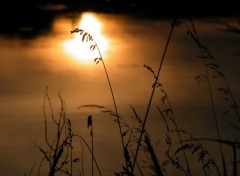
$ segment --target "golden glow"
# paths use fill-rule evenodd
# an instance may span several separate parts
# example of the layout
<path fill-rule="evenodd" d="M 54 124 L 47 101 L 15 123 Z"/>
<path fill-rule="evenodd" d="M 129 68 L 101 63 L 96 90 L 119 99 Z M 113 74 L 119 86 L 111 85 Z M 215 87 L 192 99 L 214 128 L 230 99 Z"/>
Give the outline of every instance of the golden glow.
<path fill-rule="evenodd" d="M 94 58 L 100 57 L 97 48 L 94 51 L 90 50 L 91 42 L 83 42 L 82 40 L 82 36 L 78 33 L 75 34 L 71 34 L 75 36 L 74 37 L 73 39 L 65 41 L 63 44 L 64 50 L 74 58 L 82 62 L 87 63 L 93 63 Z M 94 39 L 97 44 L 102 56 L 107 51 L 109 46 L 108 41 L 103 35 L 101 31 L 102 25 L 91 13 L 84 13 L 79 25 L 79 28 L 84 30 L 86 32 L 93 36 Z"/>

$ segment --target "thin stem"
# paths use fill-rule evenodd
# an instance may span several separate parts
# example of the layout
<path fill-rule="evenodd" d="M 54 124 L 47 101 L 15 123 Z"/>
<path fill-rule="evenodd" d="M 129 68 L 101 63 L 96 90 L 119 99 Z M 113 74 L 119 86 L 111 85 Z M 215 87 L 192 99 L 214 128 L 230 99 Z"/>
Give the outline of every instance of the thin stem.
<path fill-rule="evenodd" d="M 175 131 L 177 132 L 177 135 L 179 139 L 181 147 L 183 147 L 183 142 L 182 138 L 180 134 L 180 130 L 177 124 L 175 116 L 172 110 L 173 109 L 171 105 L 170 100 L 169 100 L 167 95 L 162 85 L 161 84 L 161 89 L 162 93 L 164 93 L 165 98 L 166 96 L 166 100 L 171 111 L 170 111 L 172 115 L 172 119 L 173 118 L 171 121 L 175 127 Z M 191 173 L 188 160 L 186 154 L 185 150 L 183 150 L 184 158 L 187 165 L 187 173 Z M 159 107 L 158 109 L 162 116 L 166 125 L 168 125 L 166 120 L 163 114 L 160 109 Z M 169 129 L 167 130 L 168 132 L 169 134 Z"/>
<path fill-rule="evenodd" d="M 82 143 L 83 141 L 84 143 L 91 154 L 92 156 L 92 158 L 96 166 L 100 176 L 102 176 L 100 169 L 94 156 L 92 151 L 91 150 L 89 146 L 83 137 L 79 135 L 73 135 L 73 137 L 77 137 L 81 139 Z"/>
<path fill-rule="evenodd" d="M 120 119 L 117 108 L 115 99 L 113 91 L 109 77 L 107 71 L 104 61 L 102 59 L 102 61 L 104 68 L 107 78 L 111 92 L 113 101 L 114 102 L 114 106 L 116 113 L 119 127 L 121 138 L 122 144 L 123 150 L 124 148 L 124 142 L 122 134 L 121 124 L 120 123 Z"/>
<path fill-rule="evenodd" d="M 94 148 L 93 141 L 93 123 L 92 123 L 91 127 L 91 131 L 92 145 L 92 176 L 94 175 L 94 168 L 93 159 L 94 154 L 94 150 L 93 146 Z"/>
<path fill-rule="evenodd" d="M 176 17 L 171 25 L 171 27 L 170 32 L 165 47 L 158 70 L 157 75 L 155 79 L 155 81 L 152 91 L 147 108 L 145 116 L 143 123 L 142 128 L 138 142 L 136 152 L 133 163 L 132 172 L 133 175 L 134 171 L 134 170 L 137 159 L 140 146 L 140 145 L 145 128 L 146 123 L 148 118 L 148 116 L 152 101 L 153 97 L 156 87 L 159 77 L 160 73 L 163 63 L 165 56 L 169 43 L 170 39 L 172 35 L 173 30 L 176 23 Z"/>
<path fill-rule="evenodd" d="M 82 41 L 91 41 L 95 43 L 89 47 L 91 48 L 89 49 L 93 50 L 97 48 L 100 58 L 95 58 L 94 62 L 95 61 L 96 63 L 99 63 L 100 60 L 102 62 L 109 86 L 111 93 L 115 110 L 115 111 L 117 118 L 118 125 L 119 127 L 121 140 L 123 153 L 124 155 L 124 149 L 125 147 L 123 137 L 122 128 L 121 130 L 120 116 L 119 116 L 117 107 L 114 94 L 113 91 L 110 79 L 107 71 L 106 66 L 103 60 L 103 58 L 100 51 L 96 41 L 93 38 L 90 34 L 81 29 L 76 28 L 76 29 L 71 31 L 71 33 L 77 33 L 79 32 L 82 37 Z M 128 170 L 128 168 L 127 159 L 125 157 L 125 163 Z"/>
<path fill-rule="evenodd" d="M 81 163 L 82 167 L 82 171 L 81 175 L 84 176 L 84 150 L 82 142 L 81 141 L 82 152 L 81 153 L 82 157 L 80 158 L 82 158 Z"/>
<path fill-rule="evenodd" d="M 95 42 L 97 50 L 98 50 L 100 57 L 100 59 L 103 65 L 106 75 L 109 86 L 111 93 L 112 97 L 115 110 L 117 118 L 118 125 L 120 132 L 122 146 L 123 152 L 124 154 L 124 149 L 125 147 L 123 138 L 121 125 L 120 121 L 120 117 L 118 111 L 118 109 L 116 103 L 115 98 L 112 87 L 111 83 L 107 70 L 106 66 L 104 62 L 100 51 L 98 46 L 96 42 Z M 128 165 L 126 159 L 125 157 L 125 159 L 126 166 L 128 169 Z"/>
<path fill-rule="evenodd" d="M 208 86 L 210 98 L 211 104 L 213 110 L 213 114 L 216 127 L 217 135 L 218 139 L 221 140 L 221 138 L 219 126 L 217 118 L 216 109 L 214 102 L 213 94 L 212 90 L 211 86 L 212 88 L 209 78 L 209 74 L 206 66 L 206 62 L 205 59 L 202 59 L 205 67 L 204 67 L 207 78 L 206 78 Z M 219 143 L 219 146 L 222 159 L 223 165 L 224 167 L 225 165 L 224 157 L 223 152 L 222 145 L 223 144 Z M 226 175 L 226 169 L 227 168 L 223 167 L 224 171 L 224 175 Z"/>
<path fill-rule="evenodd" d="M 192 29 L 194 32 L 189 31 L 189 33 L 192 38 L 197 45 L 201 52 L 202 56 L 201 56 L 203 63 L 205 71 L 208 88 L 210 97 L 211 105 L 213 110 L 213 114 L 216 127 L 217 134 L 218 140 L 221 140 L 220 130 L 217 117 L 216 108 L 214 103 L 214 99 L 213 95 L 212 86 L 210 80 L 210 75 L 208 69 L 208 64 L 206 60 L 207 59 L 211 59 L 209 60 L 217 62 L 216 61 L 210 52 L 200 41 L 197 35 L 196 30 L 194 26 L 194 24 L 190 18 L 189 17 L 190 24 L 191 22 Z M 219 143 L 220 152 L 223 165 L 223 171 L 225 176 L 227 175 L 227 173 L 225 165 L 225 161 L 223 153 L 222 145 L 223 144 Z M 224 75 L 222 74 L 221 70 L 217 72 L 223 77 L 223 79 L 228 87 L 228 85 Z M 234 101 L 232 96 L 230 93 L 231 98 L 232 98 L 237 115 L 238 117 L 238 112 L 237 110 L 235 101 Z M 230 92 L 231 92 L 229 87 L 228 89 L 229 91 Z"/>
<path fill-rule="evenodd" d="M 73 162 L 72 164 L 73 160 L 73 152 L 72 139 L 72 134 L 70 137 L 70 152 L 71 166 L 70 164 L 71 170 L 71 176 L 73 172 Z"/>

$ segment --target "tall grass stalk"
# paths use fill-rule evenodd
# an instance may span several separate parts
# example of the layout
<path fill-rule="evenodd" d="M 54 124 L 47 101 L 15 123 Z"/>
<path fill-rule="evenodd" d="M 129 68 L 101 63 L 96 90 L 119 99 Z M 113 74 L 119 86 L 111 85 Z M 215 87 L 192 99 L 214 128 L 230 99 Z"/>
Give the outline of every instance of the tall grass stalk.
<path fill-rule="evenodd" d="M 170 133 L 171 132 L 176 132 L 178 139 L 180 143 L 180 147 L 176 150 L 182 151 L 183 153 L 184 158 L 187 165 L 187 171 L 185 171 L 183 167 L 181 167 L 182 171 L 187 175 L 191 174 L 189 163 L 187 158 L 185 150 L 178 150 L 180 149 L 184 149 L 184 146 L 182 138 L 180 133 L 183 131 L 178 126 L 175 116 L 173 112 L 173 109 L 168 98 L 168 96 L 161 83 L 159 83 L 158 86 L 160 90 L 160 91 L 163 95 L 161 99 L 162 103 L 167 103 L 167 108 L 162 111 L 159 106 L 157 108 L 160 113 L 161 117 L 162 117 L 167 129 L 167 137 L 169 141 L 169 149 L 166 153 L 170 154 L 171 140 Z M 173 164 L 175 165 L 176 161 L 175 163 L 174 159 L 171 159 Z M 168 123 L 166 116 L 170 121 L 170 123 Z M 173 127 L 172 128 L 169 126 L 173 125 Z M 179 152 L 174 152 L 174 154 L 175 154 Z M 172 157 L 168 156 L 169 159 Z M 177 169 L 179 166 L 180 165 L 177 165 Z"/>
<path fill-rule="evenodd" d="M 81 150 L 82 148 L 81 155 L 81 176 L 84 176 L 84 150 L 83 145 L 81 140 Z M 101 172 L 99 168 L 99 172 L 101 176 Z"/>
<path fill-rule="evenodd" d="M 163 94 L 161 100 L 164 105 L 167 101 L 168 107 L 162 111 L 160 107 L 157 107 L 158 110 L 160 114 L 163 119 L 164 123 L 165 124 L 167 133 L 166 132 L 167 139 L 166 137 L 166 142 L 169 146 L 167 151 L 165 153 L 172 164 L 174 166 L 176 166 L 176 169 L 179 169 L 185 173 L 185 175 L 189 175 L 188 174 L 181 165 L 179 161 L 175 161 L 175 159 L 170 155 L 175 155 L 179 153 L 181 150 L 185 155 L 185 151 L 191 151 L 192 156 L 193 155 L 197 155 L 198 156 L 197 160 L 201 162 L 204 173 L 207 176 L 210 174 L 210 166 L 214 166 L 219 176 L 220 174 L 219 169 L 215 162 L 207 151 L 203 146 L 198 139 L 194 138 L 190 133 L 185 131 L 178 128 L 173 112 L 172 108 L 169 101 L 168 97 L 164 89 L 163 88 L 162 84 L 159 85 L 160 90 Z M 171 134 L 169 134 L 173 132 L 176 132 L 178 136 L 181 145 L 177 148 L 175 152 L 172 149 L 172 143 Z M 182 140 L 180 133 L 183 135 L 187 135 L 189 137 L 186 137 L 191 139 L 187 140 Z M 168 161 L 166 161 L 168 160 L 164 161 L 165 165 L 167 165 Z M 171 114 L 169 118 L 166 118 L 170 115 L 168 114 Z M 187 142 L 192 142 L 190 143 L 185 143 Z"/>
<path fill-rule="evenodd" d="M 163 53 L 159 66 L 155 79 L 149 101 L 146 112 L 143 122 L 142 128 L 139 139 L 137 145 L 136 152 L 134 157 L 132 171 L 132 175 L 134 172 L 134 170 L 138 155 L 139 149 L 142 139 L 144 133 L 145 127 L 148 117 L 149 112 L 152 102 L 153 97 L 155 92 L 156 87 L 158 83 L 160 73 L 165 57 L 169 44 L 173 31 L 174 27 L 178 25 L 177 17 L 176 16 L 173 20 L 166 44 L 164 49 Z M 185 157 L 189 173 L 191 173 L 190 170 L 188 162 L 186 158 L 187 157 Z"/>
<path fill-rule="evenodd" d="M 91 154 L 92 158 L 92 160 L 95 164 L 97 168 L 99 175 L 102 176 L 102 174 L 99 166 L 95 158 L 95 156 L 94 156 L 92 151 L 90 147 L 86 141 L 82 136 L 75 134 L 73 134 L 73 137 L 76 137 L 80 139 L 80 141 L 84 143 L 88 150 Z M 83 168 L 82 169 L 83 171 Z"/>
<path fill-rule="evenodd" d="M 200 59 L 201 57 L 203 62 L 205 73 L 205 78 L 207 82 L 210 98 L 210 100 L 213 112 L 214 121 L 216 126 L 217 136 L 217 137 L 219 141 L 222 140 L 221 137 L 216 110 L 213 94 L 212 87 L 210 80 L 209 70 L 208 72 L 208 70 L 210 65 L 210 69 L 213 68 L 219 76 L 226 80 L 224 75 L 223 74 L 223 73 L 218 70 L 215 69 L 219 68 L 220 67 L 211 61 L 215 61 L 214 58 L 211 53 L 207 48 L 207 47 L 202 44 L 199 39 L 196 31 L 195 26 L 192 20 L 190 19 L 189 19 L 192 29 L 189 29 L 188 32 L 189 36 L 190 35 L 193 40 L 197 45 L 201 52 L 201 54 Z M 225 160 L 222 147 L 222 143 L 220 141 L 219 143 L 220 153 L 222 161 L 224 175 L 227 175 L 226 166 Z M 210 64 L 206 61 L 207 59 L 211 60 Z M 236 110 L 238 116 L 238 112 L 234 105 L 234 109 Z M 229 91 L 230 91 L 229 87 L 228 90 Z M 232 103 L 235 104 L 237 103 Z"/>
<path fill-rule="evenodd" d="M 150 136 L 146 129 L 144 131 L 144 139 L 143 139 L 141 144 L 141 148 L 146 156 L 148 160 L 149 165 L 148 165 L 143 168 L 149 168 L 152 170 L 153 174 L 153 175 L 162 176 L 163 176 L 163 173 L 161 168 L 160 163 L 158 160 L 158 158 L 151 143 Z M 138 115 L 135 109 L 131 106 L 130 107 L 135 115 L 132 117 L 139 125 L 139 127 L 135 129 L 136 133 L 141 133 L 143 122 L 139 116 Z M 136 165 L 141 175 L 142 172 L 138 163 L 138 161 L 136 161 Z M 137 140 L 133 142 L 139 143 L 138 142 L 138 138 L 137 135 L 134 135 L 134 138 Z M 134 153 L 131 154 L 134 156 Z"/>
<path fill-rule="evenodd" d="M 90 114 L 88 117 L 88 125 L 87 123 L 88 127 L 89 128 L 90 128 L 91 143 L 92 145 L 92 176 L 94 175 L 94 167 L 93 162 L 94 150 L 94 146 L 93 142 L 94 144 L 93 139 L 94 139 L 93 136 L 93 126 L 92 117 Z"/>
<path fill-rule="evenodd" d="M 117 117 L 118 126 L 120 133 L 121 140 L 123 153 L 125 154 L 125 146 L 123 136 L 124 138 L 123 134 L 122 127 L 121 129 L 120 117 L 119 115 L 117 106 L 111 83 L 108 72 L 104 61 L 100 50 L 99 49 L 98 45 L 94 38 L 88 33 L 81 29 L 75 28 L 77 29 L 72 30 L 71 33 L 80 33 L 78 34 L 82 35 L 82 41 L 87 41 L 93 42 L 93 45 L 90 46 L 90 48 L 92 51 L 96 49 L 97 49 L 98 52 L 100 57 L 99 58 L 95 58 L 94 61 L 97 65 L 100 61 L 103 65 L 104 69 L 106 75 L 110 90 L 111 93 L 114 106 L 116 115 Z M 128 170 L 128 163 L 126 158 L 124 158 L 125 160 L 125 164 Z"/>
<path fill-rule="evenodd" d="M 222 140 L 207 138 L 197 138 L 196 140 L 200 141 L 200 140 L 204 141 L 208 141 L 217 143 L 221 143 L 226 145 L 232 148 L 233 159 L 232 163 L 233 167 L 233 176 L 237 176 L 237 172 L 238 168 L 237 170 L 238 167 L 237 166 L 239 162 L 237 159 L 237 150 L 235 149 L 240 149 L 240 142 L 238 141 Z M 189 140 L 185 140 L 188 141 L 192 141 L 192 139 L 187 139 Z M 225 163 L 226 165 L 228 164 L 226 163 Z M 219 174 L 220 176 L 220 173 Z"/>

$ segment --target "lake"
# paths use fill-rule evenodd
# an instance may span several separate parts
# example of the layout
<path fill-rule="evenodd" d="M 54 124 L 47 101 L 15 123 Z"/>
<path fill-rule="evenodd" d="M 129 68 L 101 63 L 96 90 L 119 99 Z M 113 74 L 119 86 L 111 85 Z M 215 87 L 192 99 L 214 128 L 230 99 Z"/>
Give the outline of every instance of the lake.
<path fill-rule="evenodd" d="M 0 92 L 1 99 L 0 106 L 0 133 L 1 137 L 0 164 L 1 175 L 15 176 L 29 174 L 33 168 L 32 176 L 36 174 L 43 155 L 36 146 L 46 147 L 44 135 L 44 110 L 47 111 L 47 117 L 51 120 L 48 102 L 44 108 L 44 96 L 47 88 L 54 115 L 57 119 L 61 107 L 60 94 L 63 101 L 67 116 L 71 121 L 73 132 L 83 137 L 91 147 L 91 140 L 90 130 L 87 125 L 89 114 L 93 117 L 92 121 L 94 142 L 94 154 L 103 175 L 113 175 L 116 171 L 121 171 L 124 162 L 118 125 L 112 116 L 98 108 L 81 107 L 90 104 L 105 106 L 104 110 L 115 111 L 113 101 L 105 71 L 101 62 L 95 64 L 94 59 L 100 57 L 98 50 L 90 51 L 90 42 L 82 42 L 82 36 L 77 33 L 70 34 L 76 28 L 80 28 L 92 35 L 98 46 L 105 64 L 111 83 L 119 114 L 131 128 L 137 128 L 139 124 L 133 119 L 134 113 L 130 106 L 135 108 L 138 115 L 143 120 L 147 109 L 154 81 L 153 71 L 157 73 L 164 51 L 171 28 L 172 18 L 154 19 L 120 14 L 110 14 L 91 12 L 73 13 L 75 14 L 56 14 L 43 32 L 36 35 L 28 35 L 35 30 L 30 27 L 18 27 L 21 33 L 7 34 L 3 32 L 0 35 L 0 79 L 1 83 Z M 181 137 L 189 139 L 186 133 L 190 133 L 195 138 L 202 138 L 217 139 L 216 121 L 214 115 L 214 111 L 218 119 L 218 123 L 221 139 L 233 141 L 239 140 L 239 121 L 231 106 L 231 100 L 228 96 L 226 85 L 230 87 L 231 92 L 237 104 L 240 100 L 239 68 L 240 64 L 239 49 L 240 36 L 232 31 L 225 32 L 224 30 L 233 27 L 239 28 L 238 21 L 233 17 L 210 17 L 208 18 L 194 18 L 193 22 L 197 31 L 199 39 L 203 45 L 207 47 L 211 53 L 219 67 L 214 67 L 209 71 L 211 90 L 210 94 L 207 80 L 204 76 L 196 78 L 196 76 L 206 74 L 203 62 L 207 60 L 198 57 L 201 53 L 197 45 L 187 33 L 192 27 L 188 19 L 183 19 L 179 26 L 174 26 L 160 72 L 159 79 L 167 95 L 167 100 L 170 104 L 172 115 L 176 121 L 178 129 L 187 131 Z M 166 126 L 159 112 L 157 107 L 169 109 L 169 105 L 163 103 L 161 87 L 156 88 L 146 127 L 151 139 L 152 144 L 161 164 L 167 157 L 163 154 L 167 151 L 166 142 Z M 81 174 L 91 175 L 91 156 L 87 148 L 78 139 L 74 146 L 76 150 L 76 157 L 83 157 L 84 162 L 76 162 L 73 166 L 75 175 Z M 202 140 L 202 144 L 214 159 L 222 172 L 219 147 L 218 143 L 212 141 Z M 204 175 L 197 160 L 197 156 L 192 156 L 190 151 L 190 165 L 193 175 Z M 231 147 L 223 144 L 223 149 L 226 154 L 226 162 L 231 163 L 233 159 Z M 224 79 L 214 77 L 214 71 L 220 67 L 227 81 L 227 85 Z M 166 166 L 166 175 L 171 175 L 174 169 Z M 42 168 L 41 172 L 44 176 L 48 170 L 47 163 Z M 227 164 L 228 172 L 232 173 L 232 164 Z M 48 128 L 50 134 L 54 134 L 54 128 Z M 145 161 L 139 161 L 140 166 L 146 165 Z M 143 172 L 148 173 L 150 168 L 144 168 Z M 93 172 L 98 175 L 96 165 Z M 211 94 L 215 102 L 211 103 Z M 129 135 L 124 138 L 127 143 Z M 176 146 L 180 144 L 176 140 Z M 144 153 L 139 156 L 144 157 Z M 211 173 L 215 173 L 214 168 Z"/>

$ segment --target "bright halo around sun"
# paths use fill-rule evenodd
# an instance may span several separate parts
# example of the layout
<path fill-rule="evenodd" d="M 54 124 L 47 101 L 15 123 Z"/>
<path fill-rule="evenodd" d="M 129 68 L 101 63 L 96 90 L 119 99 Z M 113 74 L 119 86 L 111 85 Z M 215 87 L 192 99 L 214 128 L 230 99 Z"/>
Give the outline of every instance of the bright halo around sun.
<path fill-rule="evenodd" d="M 94 51 L 90 50 L 90 46 L 94 43 L 82 41 L 82 37 L 79 33 L 76 33 L 71 35 L 75 35 L 73 39 L 68 40 L 63 43 L 64 50 L 70 55 L 77 60 L 83 63 L 93 63 L 95 58 L 99 58 L 100 57 L 99 53 L 97 49 L 93 50 Z M 91 13 L 85 13 L 82 17 L 81 21 L 80 22 L 79 29 L 81 29 L 88 33 L 92 36 L 94 40 L 97 44 L 102 56 L 103 56 L 106 51 L 107 51 L 109 44 L 108 40 L 104 37 L 101 31 L 102 25 Z"/>

